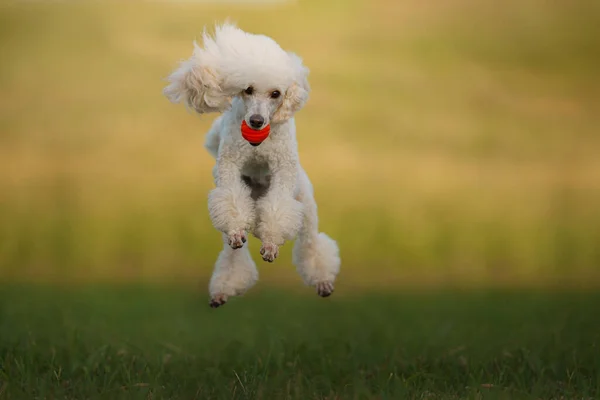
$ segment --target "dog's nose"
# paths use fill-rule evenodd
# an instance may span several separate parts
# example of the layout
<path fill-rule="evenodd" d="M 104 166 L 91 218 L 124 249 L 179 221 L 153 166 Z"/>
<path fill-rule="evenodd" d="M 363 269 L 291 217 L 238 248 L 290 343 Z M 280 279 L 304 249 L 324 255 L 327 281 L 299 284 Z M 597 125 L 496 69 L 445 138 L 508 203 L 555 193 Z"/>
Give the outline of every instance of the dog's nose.
<path fill-rule="evenodd" d="M 264 122 L 264 118 L 260 115 L 259 114 L 255 114 L 251 116 L 250 115 L 249 122 L 251 127 L 255 129 L 259 129 L 263 126 Z"/>

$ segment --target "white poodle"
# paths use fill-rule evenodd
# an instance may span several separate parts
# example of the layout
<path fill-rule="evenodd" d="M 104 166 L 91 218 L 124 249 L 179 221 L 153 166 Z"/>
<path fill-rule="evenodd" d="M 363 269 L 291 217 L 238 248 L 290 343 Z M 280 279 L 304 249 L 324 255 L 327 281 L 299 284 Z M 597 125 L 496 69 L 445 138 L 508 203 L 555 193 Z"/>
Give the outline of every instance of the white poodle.
<path fill-rule="evenodd" d="M 307 80 L 308 70 L 297 55 L 283 50 L 269 37 L 244 32 L 232 24 L 217 26 L 213 37 L 204 31 L 203 48 L 194 43 L 194 51 L 190 59 L 184 61 L 168 78 L 169 84 L 163 91 L 172 103 L 182 102 L 198 113 L 221 112 L 206 136 L 205 148 L 217 159 L 213 174 L 216 187 L 209 193 L 208 206 L 211 220 L 215 228 L 222 232 L 224 247 L 217 259 L 209 287 L 212 308 L 223 305 L 230 296 L 241 295 L 258 280 L 258 272 L 248 249 L 247 236 L 250 232 L 262 241 L 260 252 L 264 261 L 273 262 L 278 255 L 279 248 L 287 240 L 296 240 L 293 250 L 293 262 L 306 284 L 315 287 L 320 296 L 327 297 L 333 292 L 335 279 L 340 267 L 338 244 L 325 234 L 318 231 L 318 215 L 311 182 L 300 164 L 297 148 L 294 115 L 307 101 L 310 89 Z"/>

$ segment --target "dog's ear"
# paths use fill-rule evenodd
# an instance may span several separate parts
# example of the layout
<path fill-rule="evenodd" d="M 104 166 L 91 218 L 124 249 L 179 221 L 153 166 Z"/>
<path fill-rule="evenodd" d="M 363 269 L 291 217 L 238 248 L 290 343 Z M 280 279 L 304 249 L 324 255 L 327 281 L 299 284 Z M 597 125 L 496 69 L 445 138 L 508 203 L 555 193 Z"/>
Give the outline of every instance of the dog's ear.
<path fill-rule="evenodd" d="M 182 102 L 189 108 L 193 109 L 198 113 L 223 112 L 231 105 L 231 95 L 221 90 L 221 80 L 216 70 L 207 63 L 202 61 L 202 50 L 194 43 L 195 51 L 191 58 L 181 62 L 179 68 L 173 71 L 167 79 L 170 84 L 163 89 L 163 94 L 173 103 L 178 103 Z"/>
<path fill-rule="evenodd" d="M 292 60 L 295 70 L 295 80 L 287 89 L 282 103 L 274 115 L 272 121 L 273 123 L 283 122 L 291 117 L 304 106 L 309 97 L 310 87 L 308 81 L 309 70 L 302 64 L 302 60 L 296 55 L 293 53 L 288 53 Z"/>

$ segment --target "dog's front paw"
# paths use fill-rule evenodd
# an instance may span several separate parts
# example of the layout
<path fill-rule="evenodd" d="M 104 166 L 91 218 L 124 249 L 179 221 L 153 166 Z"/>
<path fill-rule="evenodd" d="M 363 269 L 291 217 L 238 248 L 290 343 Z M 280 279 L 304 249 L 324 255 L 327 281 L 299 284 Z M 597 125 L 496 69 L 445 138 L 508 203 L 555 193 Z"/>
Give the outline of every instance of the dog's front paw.
<path fill-rule="evenodd" d="M 316 286 L 317 294 L 322 297 L 327 297 L 331 295 L 334 291 L 334 287 L 333 282 L 327 281 L 322 281 L 324 282 L 320 282 L 315 285 Z"/>
<path fill-rule="evenodd" d="M 209 303 L 209 304 L 211 308 L 217 308 L 227 303 L 228 296 L 224 294 L 215 294 L 211 299 Z"/>
<path fill-rule="evenodd" d="M 269 262 L 273 262 L 278 255 L 278 246 L 272 243 L 263 243 L 263 244 L 260 250 L 260 254 L 262 255 L 263 260 Z"/>
<path fill-rule="evenodd" d="M 244 243 L 246 243 L 247 239 L 247 238 L 246 234 L 244 230 L 240 230 L 238 231 L 232 231 L 228 233 L 228 244 L 234 249 L 238 249 L 243 247 Z"/>

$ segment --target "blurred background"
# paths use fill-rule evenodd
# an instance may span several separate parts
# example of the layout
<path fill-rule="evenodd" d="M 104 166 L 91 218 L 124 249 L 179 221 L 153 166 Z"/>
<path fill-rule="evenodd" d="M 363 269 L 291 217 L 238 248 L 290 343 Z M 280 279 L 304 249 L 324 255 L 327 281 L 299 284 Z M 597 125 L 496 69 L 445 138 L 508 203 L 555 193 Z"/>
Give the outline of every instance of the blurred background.
<path fill-rule="evenodd" d="M 362 0 L 266 2 L 141 1 L 29 2 L 0 1 L 0 280 L 4 282 L 166 282 L 205 287 L 221 245 L 220 236 L 210 224 L 206 195 L 213 186 L 211 171 L 214 161 L 203 148 L 204 135 L 216 115 L 200 117 L 168 102 L 161 92 L 167 76 L 181 59 L 191 56 L 193 40 L 200 38 L 204 26 L 230 18 L 243 29 L 273 37 L 286 49 L 298 53 L 310 69 L 311 98 L 296 117 L 301 160 L 314 183 L 323 230 L 339 241 L 343 262 L 338 287 L 382 288 L 404 285 L 599 285 L 600 281 L 600 2 L 591 0 L 490 2 L 469 0 L 425 1 Z M 291 243 L 287 243 L 276 264 L 258 263 L 262 282 L 303 287 L 291 263 Z M 253 256 L 260 262 L 257 239 L 250 239 Z"/>

